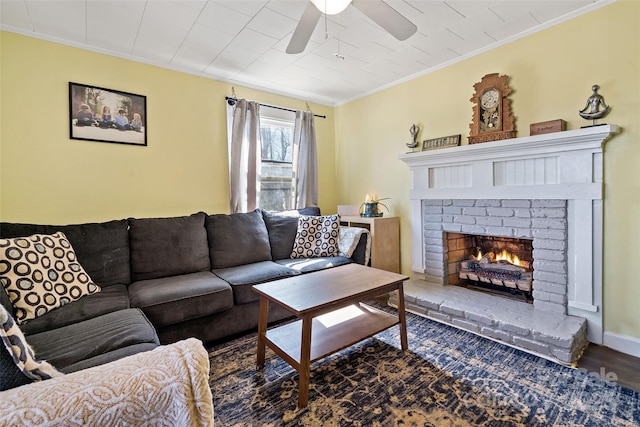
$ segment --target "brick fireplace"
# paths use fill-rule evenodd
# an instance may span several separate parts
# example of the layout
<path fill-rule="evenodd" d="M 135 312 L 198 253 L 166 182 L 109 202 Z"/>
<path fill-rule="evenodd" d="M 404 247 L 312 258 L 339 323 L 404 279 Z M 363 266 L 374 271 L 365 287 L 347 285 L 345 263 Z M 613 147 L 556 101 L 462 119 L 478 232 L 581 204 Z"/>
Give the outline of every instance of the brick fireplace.
<path fill-rule="evenodd" d="M 620 131 L 616 125 L 606 125 L 570 131 L 400 155 L 411 171 L 412 185 L 409 193 L 412 205 L 412 268 L 415 277 L 405 288 L 407 307 L 433 318 L 509 344 L 563 363 L 573 362 L 586 342 L 602 343 L 602 202 L 604 191 L 602 175 L 602 149 L 604 142 Z M 449 260 L 460 256 L 457 246 L 449 243 L 448 236 L 453 234 L 529 239 L 532 245 L 532 304 L 524 304 L 454 286 L 458 263 Z"/>
<path fill-rule="evenodd" d="M 446 234 L 453 233 L 475 234 L 494 237 L 532 239 L 533 253 L 533 275 L 535 286 L 533 293 L 534 307 L 557 313 L 566 314 L 568 298 L 567 237 L 566 201 L 542 199 L 527 200 L 463 199 L 459 200 L 445 199 L 429 199 L 423 201 L 423 226 L 425 267 L 424 268 L 425 278 L 431 282 L 445 285 L 452 284 L 452 270 L 457 264 L 459 256 L 450 256 L 455 253 L 448 243 Z"/>

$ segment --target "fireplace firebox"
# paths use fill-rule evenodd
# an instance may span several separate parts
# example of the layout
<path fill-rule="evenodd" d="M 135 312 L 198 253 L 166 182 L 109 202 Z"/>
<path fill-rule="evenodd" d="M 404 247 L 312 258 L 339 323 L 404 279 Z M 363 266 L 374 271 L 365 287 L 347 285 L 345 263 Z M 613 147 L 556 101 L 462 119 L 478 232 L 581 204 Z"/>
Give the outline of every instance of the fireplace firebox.
<path fill-rule="evenodd" d="M 448 283 L 475 289 L 497 292 L 506 295 L 515 296 L 520 300 L 532 303 L 533 299 L 532 287 L 533 283 L 533 241 L 528 239 L 481 235 L 454 233 L 445 233 L 445 240 L 448 248 L 447 257 Z"/>

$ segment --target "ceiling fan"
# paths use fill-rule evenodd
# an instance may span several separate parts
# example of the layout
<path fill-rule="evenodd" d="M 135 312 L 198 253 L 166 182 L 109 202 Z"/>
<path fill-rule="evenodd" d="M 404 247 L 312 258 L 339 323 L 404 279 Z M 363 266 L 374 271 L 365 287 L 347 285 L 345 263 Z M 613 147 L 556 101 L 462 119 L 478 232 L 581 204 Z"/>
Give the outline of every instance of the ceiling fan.
<path fill-rule="evenodd" d="M 287 54 L 297 54 L 303 52 L 322 14 L 331 15 L 340 13 L 351 4 L 398 40 L 402 41 L 407 39 L 417 31 L 417 26 L 410 21 L 382 0 L 311 0 L 308 4 L 294 32 L 286 50 Z"/>

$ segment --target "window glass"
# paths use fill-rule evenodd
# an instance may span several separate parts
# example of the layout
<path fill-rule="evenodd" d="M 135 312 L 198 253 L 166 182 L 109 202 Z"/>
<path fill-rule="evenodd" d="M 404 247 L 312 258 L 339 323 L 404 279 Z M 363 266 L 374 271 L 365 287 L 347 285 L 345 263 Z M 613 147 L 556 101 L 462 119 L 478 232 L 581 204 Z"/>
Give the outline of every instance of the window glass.
<path fill-rule="evenodd" d="M 266 210 L 286 210 L 292 208 L 292 179 L 293 129 L 294 125 L 293 121 L 267 117 L 262 112 L 260 134 L 262 146 L 261 186 L 259 207 Z"/>

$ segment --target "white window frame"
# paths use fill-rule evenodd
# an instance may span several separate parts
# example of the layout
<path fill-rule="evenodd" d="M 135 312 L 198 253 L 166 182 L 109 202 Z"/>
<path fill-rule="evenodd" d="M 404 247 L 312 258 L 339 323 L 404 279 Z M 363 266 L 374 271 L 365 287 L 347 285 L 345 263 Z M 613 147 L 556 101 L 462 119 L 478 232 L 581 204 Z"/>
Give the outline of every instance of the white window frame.
<path fill-rule="evenodd" d="M 261 106 L 260 111 L 261 128 L 263 125 L 290 128 L 292 137 L 293 136 L 295 121 L 295 112 L 278 109 L 265 106 Z M 285 209 L 291 209 L 295 204 L 295 193 L 293 183 L 293 162 L 283 162 L 292 166 L 292 174 L 288 181 L 291 189 L 289 200 L 285 200 Z M 264 187 L 268 180 L 264 175 L 264 171 L 268 170 L 266 166 L 282 162 L 274 161 L 262 160 L 262 169 L 263 173 L 261 177 L 261 192 L 264 191 Z M 265 208 L 262 204 L 262 197 L 260 197 L 259 207 Z M 290 148 L 291 150 L 291 154 L 293 154 L 293 144 Z"/>

